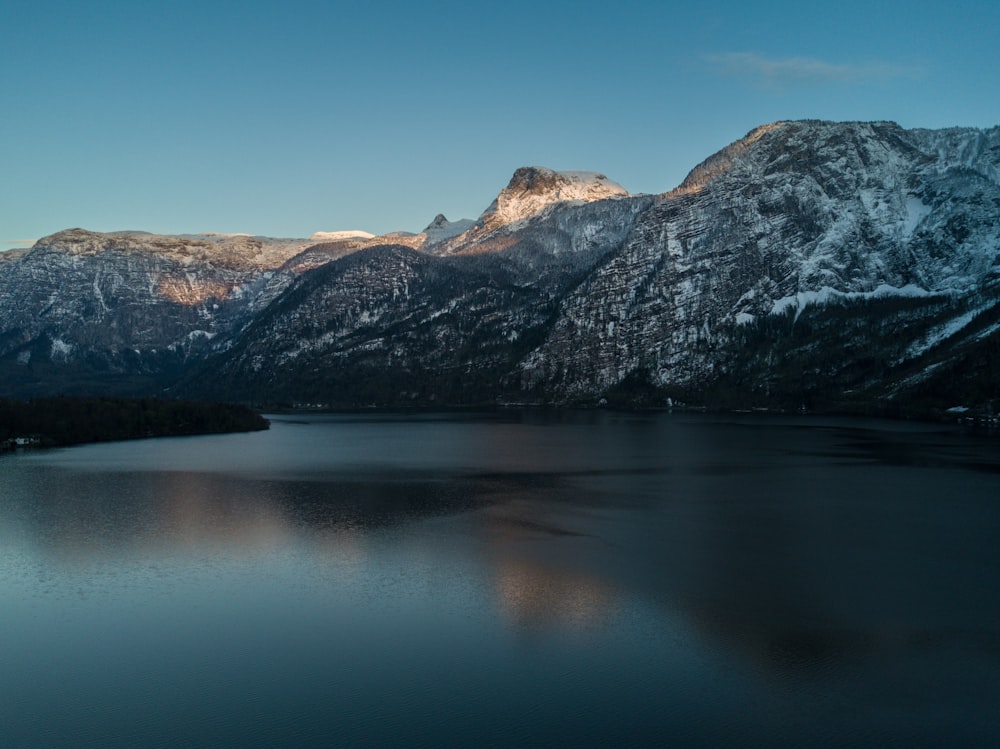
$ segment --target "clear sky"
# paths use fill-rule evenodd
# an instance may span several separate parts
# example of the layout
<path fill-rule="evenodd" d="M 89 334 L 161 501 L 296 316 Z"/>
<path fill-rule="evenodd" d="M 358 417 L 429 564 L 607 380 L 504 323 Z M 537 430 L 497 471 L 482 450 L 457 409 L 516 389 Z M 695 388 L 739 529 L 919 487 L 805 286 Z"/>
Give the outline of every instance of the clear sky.
<path fill-rule="evenodd" d="M 1000 2 L 848 0 L 837 3 L 610 0 L 467 2 L 128 0 L 0 0 L 0 249 L 77 225 L 99 231 L 138 229 L 162 233 L 220 231 L 301 238 L 319 230 L 419 231 L 440 211 L 452 219 L 477 217 L 522 164 L 603 172 L 633 192 L 661 192 L 676 186 L 696 163 L 761 123 L 782 119 L 895 120 L 905 127 L 992 126 L 1000 124 Z"/>

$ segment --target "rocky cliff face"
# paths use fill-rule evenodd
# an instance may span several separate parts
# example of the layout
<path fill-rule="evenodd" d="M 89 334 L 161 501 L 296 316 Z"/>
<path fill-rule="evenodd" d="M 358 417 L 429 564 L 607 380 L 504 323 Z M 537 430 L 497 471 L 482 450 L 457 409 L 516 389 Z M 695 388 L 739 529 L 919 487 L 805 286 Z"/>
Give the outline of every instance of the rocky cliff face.
<path fill-rule="evenodd" d="M 890 298 L 957 300 L 985 293 L 982 305 L 990 307 L 1000 275 L 1000 188 L 996 180 L 1000 130 L 940 133 L 908 132 L 890 123 L 842 124 L 781 123 L 759 129 L 696 168 L 679 189 L 661 196 L 636 224 L 625 245 L 564 300 L 550 336 L 520 366 L 523 385 L 567 397 L 603 391 L 637 371 L 652 384 L 693 392 L 725 370 L 733 356 L 731 349 L 759 320 L 825 302 L 841 305 Z M 955 324 L 967 313 L 963 305 L 957 305 Z"/>
<path fill-rule="evenodd" d="M 97 235 L 73 230 L 41 241 L 29 253 L 0 263 L 0 368 L 8 392 L 73 387 L 92 390 L 117 379 L 139 390 L 179 383 L 172 392 L 227 398 L 317 403 L 595 402 L 603 398 L 662 404 L 668 397 L 722 405 L 826 408 L 849 404 L 976 399 L 979 405 L 1000 397 L 994 375 L 1000 359 L 1000 130 L 906 131 L 891 123 L 790 122 L 760 127 L 696 167 L 678 189 L 656 196 L 632 196 L 602 175 L 524 167 L 476 222 L 450 222 L 440 215 L 421 234 L 383 237 L 329 235 L 323 243 L 245 238 Z"/>
<path fill-rule="evenodd" d="M 373 246 L 298 279 L 246 331 L 231 351 L 185 381 L 184 391 L 220 397 L 224 393 L 240 393 L 247 398 L 346 405 L 362 403 L 490 403 L 500 395 L 517 400 L 519 385 L 509 377 L 519 361 L 545 338 L 561 300 L 603 256 L 620 246 L 643 209 L 652 203 L 651 197 L 628 201 L 598 201 L 581 206 L 567 204 L 531 217 L 518 233 L 493 235 L 494 252 L 480 250 L 460 255 L 437 255 L 400 245 Z"/>
<path fill-rule="evenodd" d="M 207 353 L 213 341 L 226 340 L 288 284 L 294 273 L 283 268 L 308 243 L 219 234 L 178 237 L 126 232 L 105 235 L 74 228 L 39 240 L 30 251 L 4 265 L 0 278 L 0 369 L 4 375 L 6 393 L 19 394 L 90 391 L 145 392 L 169 381 L 190 361 Z"/>

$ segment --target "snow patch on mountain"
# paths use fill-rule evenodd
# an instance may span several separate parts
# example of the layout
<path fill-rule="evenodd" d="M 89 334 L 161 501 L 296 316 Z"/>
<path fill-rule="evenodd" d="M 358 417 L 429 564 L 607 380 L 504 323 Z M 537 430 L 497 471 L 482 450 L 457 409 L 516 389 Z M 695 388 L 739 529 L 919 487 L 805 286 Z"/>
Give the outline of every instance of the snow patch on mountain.
<path fill-rule="evenodd" d="M 925 336 L 911 344 L 905 355 L 905 359 L 915 358 L 956 335 L 964 329 L 979 315 L 992 305 L 993 303 L 977 307 L 938 326 L 929 331 Z"/>
<path fill-rule="evenodd" d="M 923 219 L 932 213 L 932 207 L 924 204 L 918 196 L 907 196 L 902 231 L 904 237 L 908 238 L 912 236 Z"/>
<path fill-rule="evenodd" d="M 805 291 L 773 301 L 771 315 L 780 315 L 785 313 L 790 309 L 796 310 L 795 319 L 797 320 L 807 305 L 817 306 L 835 303 L 854 302 L 869 299 L 880 299 L 890 297 L 924 298 L 933 295 L 933 293 L 912 284 L 901 287 L 896 287 L 884 284 L 871 291 L 865 292 L 845 292 L 826 286 L 814 291 Z"/>
<path fill-rule="evenodd" d="M 375 234 L 360 230 L 344 230 L 340 231 L 324 231 L 316 232 L 310 236 L 310 240 L 317 242 L 331 242 L 348 240 L 353 239 L 363 239 L 365 240 L 374 238 Z"/>
<path fill-rule="evenodd" d="M 50 359 L 53 361 L 63 360 L 64 361 L 68 360 L 72 357 L 74 346 L 58 338 L 52 340 L 50 350 Z"/>

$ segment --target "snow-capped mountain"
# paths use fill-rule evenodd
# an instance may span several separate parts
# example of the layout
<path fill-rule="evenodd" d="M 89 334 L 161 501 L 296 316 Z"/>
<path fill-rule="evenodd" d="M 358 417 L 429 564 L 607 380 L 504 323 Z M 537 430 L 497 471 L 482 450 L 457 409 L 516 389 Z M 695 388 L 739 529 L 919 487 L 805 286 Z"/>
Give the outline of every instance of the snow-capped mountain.
<path fill-rule="evenodd" d="M 577 171 L 555 171 L 544 167 L 532 166 L 517 169 L 508 184 L 492 203 L 466 231 L 433 248 L 439 254 L 453 254 L 492 251 L 490 240 L 497 240 L 499 235 L 510 235 L 525 226 L 526 222 L 543 217 L 550 211 L 615 198 L 626 198 L 629 194 L 622 186 L 595 172 Z"/>
<path fill-rule="evenodd" d="M 439 214 L 422 233 L 373 237 L 360 232 L 323 233 L 308 240 L 270 240 L 240 236 L 155 237 L 136 233 L 99 235 L 73 230 L 42 240 L 30 251 L 0 263 L 0 370 L 7 392 L 93 391 L 109 385 L 141 393 L 168 386 L 184 394 L 274 402 L 366 403 L 519 402 L 663 402 L 670 398 L 710 405 L 897 409 L 989 404 L 999 397 L 996 373 L 1000 357 L 1000 129 L 905 130 L 891 123 L 837 123 L 806 121 L 764 125 L 695 167 L 679 188 L 659 195 L 633 195 L 601 174 L 519 168 L 478 220 L 450 222 Z"/>
<path fill-rule="evenodd" d="M 73 228 L 39 240 L 31 250 L 4 264 L 0 280 L 0 355 L 7 392 L 41 392 L 117 388 L 117 383 L 138 381 L 140 390 L 176 374 L 190 358 L 207 352 L 211 341 L 231 335 L 245 318 L 267 304 L 284 286 L 274 282 L 284 264 L 310 244 L 301 240 L 273 240 L 243 235 L 192 235 L 180 237 L 128 232 L 101 234 Z"/>
<path fill-rule="evenodd" d="M 422 232 L 425 236 L 422 247 L 430 248 L 462 234 L 472 228 L 475 222 L 469 219 L 462 219 L 455 221 L 450 221 L 442 214 L 438 214 L 428 226 Z"/>
<path fill-rule="evenodd" d="M 893 124 L 796 122 L 763 126 L 697 167 L 679 188 L 664 195 L 638 221 L 625 245 L 562 301 L 559 317 L 546 341 L 520 364 L 523 388 L 557 383 L 561 398 L 603 391 L 637 371 L 652 385 L 691 391 L 731 370 L 731 350 L 755 328 L 740 329 L 774 316 L 800 317 L 806 305 L 822 302 L 876 306 L 879 300 L 955 300 L 986 293 L 985 308 L 991 308 L 1000 270 L 1000 188 L 995 177 L 1000 155 L 1000 130 L 936 133 L 905 131 Z"/>
<path fill-rule="evenodd" d="M 517 169 L 511 180 L 481 217 L 482 224 L 497 226 L 511 224 L 533 215 L 556 203 L 571 202 L 585 203 L 616 197 L 628 196 L 628 192 L 620 185 L 608 179 L 605 175 L 587 171 L 555 171 L 542 167 L 534 166 Z"/>

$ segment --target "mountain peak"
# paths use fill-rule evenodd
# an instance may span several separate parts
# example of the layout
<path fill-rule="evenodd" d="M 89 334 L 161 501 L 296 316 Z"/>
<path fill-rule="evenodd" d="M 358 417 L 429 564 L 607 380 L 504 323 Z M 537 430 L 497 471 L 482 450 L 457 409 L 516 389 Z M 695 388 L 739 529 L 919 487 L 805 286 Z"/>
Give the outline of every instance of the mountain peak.
<path fill-rule="evenodd" d="M 599 173 L 586 171 L 558 171 L 538 166 L 525 166 L 517 169 L 508 184 L 481 218 L 486 227 L 493 228 L 526 218 L 539 212 L 550 205 L 566 201 L 589 202 L 615 197 L 622 197 L 630 195 L 622 186 Z"/>
<path fill-rule="evenodd" d="M 435 251 L 441 254 L 463 251 L 483 240 L 497 230 L 538 215 L 551 206 L 561 203 L 581 204 L 608 199 L 630 197 L 627 190 L 601 173 L 588 171 L 556 171 L 542 166 L 526 166 L 516 169 L 507 185 L 475 222 L 469 222 L 460 233 L 452 230 L 465 221 L 449 222 L 440 214 L 425 231 L 429 236 L 426 247 L 439 243 Z M 440 219 L 444 222 L 441 227 L 450 227 L 446 236 L 437 226 Z M 432 237 L 436 229 L 438 236 Z"/>
<path fill-rule="evenodd" d="M 797 158 L 790 155 L 794 152 L 815 161 L 821 161 L 830 157 L 829 147 L 853 143 L 864 149 L 866 143 L 872 144 L 878 153 L 899 148 L 901 140 L 912 139 L 918 131 L 907 132 L 893 121 L 848 121 L 844 122 L 809 119 L 774 122 L 758 126 L 744 136 L 698 164 L 670 194 L 683 195 L 700 192 L 710 183 L 728 172 L 735 166 L 755 157 L 773 158 L 777 151 L 784 150 L 789 156 L 790 163 L 795 163 Z M 967 129 L 959 129 L 959 133 L 968 133 Z M 836 162 L 839 154 L 830 160 Z"/>
<path fill-rule="evenodd" d="M 517 169 L 502 194 L 506 193 L 506 197 L 522 197 L 527 195 L 546 196 L 555 200 L 579 200 L 590 201 L 618 195 L 627 196 L 629 192 L 620 185 L 610 180 L 603 174 L 590 171 L 556 171 L 545 167 L 535 166 L 525 166 Z"/>
<path fill-rule="evenodd" d="M 456 221 L 449 221 L 444 214 L 439 213 L 422 232 L 425 236 L 424 248 L 428 248 L 446 241 L 462 234 L 472 227 L 475 222 L 468 219 L 460 219 Z"/>
<path fill-rule="evenodd" d="M 762 138 L 769 133 L 788 124 L 784 120 L 755 127 L 745 136 L 704 160 L 689 173 L 680 186 L 673 192 L 685 194 L 698 192 L 716 177 L 728 171 L 735 160 L 745 153 Z"/>

